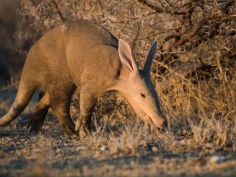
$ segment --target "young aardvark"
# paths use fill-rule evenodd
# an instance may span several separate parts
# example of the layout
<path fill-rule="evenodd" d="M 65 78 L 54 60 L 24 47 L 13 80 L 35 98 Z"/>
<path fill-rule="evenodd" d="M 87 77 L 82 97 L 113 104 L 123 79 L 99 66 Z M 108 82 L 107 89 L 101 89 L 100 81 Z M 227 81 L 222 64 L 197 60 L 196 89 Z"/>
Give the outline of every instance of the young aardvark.
<path fill-rule="evenodd" d="M 40 90 L 41 97 L 39 101 L 32 110 L 32 117 L 30 123 L 30 127 L 31 131 L 38 132 L 42 129 L 44 119 L 50 107 L 67 134 L 78 133 L 83 136 L 90 123 L 90 118 L 98 95 L 105 91 L 116 90 L 125 97 L 136 113 L 146 122 L 151 125 L 153 124 L 158 128 L 162 129 L 165 125 L 165 120 L 160 108 L 158 97 L 150 77 L 151 66 L 157 46 L 156 41 L 152 46 L 147 57 L 143 70 L 139 70 L 128 43 L 123 40 L 115 38 L 112 34 L 102 27 L 91 22 L 82 20 L 68 24 L 64 24 L 53 29 L 42 36 L 32 47 L 28 54 L 23 70 L 16 98 L 8 113 L 0 119 L 0 125 L 4 125 L 15 119 L 22 112 L 29 102 L 33 94 L 36 89 Z M 80 115 L 74 125 L 70 115 L 70 106 L 71 98 L 77 86 L 79 87 L 80 105 Z"/>

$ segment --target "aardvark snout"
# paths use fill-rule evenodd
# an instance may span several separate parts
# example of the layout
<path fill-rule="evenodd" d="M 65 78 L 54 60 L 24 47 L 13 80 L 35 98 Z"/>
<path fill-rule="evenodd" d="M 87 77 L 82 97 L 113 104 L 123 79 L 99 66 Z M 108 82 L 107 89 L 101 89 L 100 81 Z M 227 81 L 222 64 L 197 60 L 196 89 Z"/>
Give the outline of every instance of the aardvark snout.
<path fill-rule="evenodd" d="M 166 120 L 163 118 L 157 117 L 159 118 L 152 119 L 153 122 L 156 127 L 162 130 L 166 128 L 167 124 Z"/>

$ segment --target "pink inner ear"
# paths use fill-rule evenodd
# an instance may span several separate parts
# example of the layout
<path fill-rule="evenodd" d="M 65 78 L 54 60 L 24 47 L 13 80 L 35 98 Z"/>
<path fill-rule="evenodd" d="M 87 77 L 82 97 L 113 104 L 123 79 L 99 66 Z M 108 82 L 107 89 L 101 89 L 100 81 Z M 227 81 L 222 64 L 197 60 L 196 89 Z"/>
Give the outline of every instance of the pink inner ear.
<path fill-rule="evenodd" d="M 121 61 L 124 67 L 125 66 L 130 72 L 134 72 L 138 69 L 136 69 L 136 64 L 133 57 L 130 46 L 129 45 L 127 42 L 121 39 L 119 39 L 118 50 L 119 56 Z"/>
<path fill-rule="evenodd" d="M 123 57 L 128 63 L 131 69 L 133 70 L 133 66 L 132 63 L 129 58 L 125 55 Z"/>

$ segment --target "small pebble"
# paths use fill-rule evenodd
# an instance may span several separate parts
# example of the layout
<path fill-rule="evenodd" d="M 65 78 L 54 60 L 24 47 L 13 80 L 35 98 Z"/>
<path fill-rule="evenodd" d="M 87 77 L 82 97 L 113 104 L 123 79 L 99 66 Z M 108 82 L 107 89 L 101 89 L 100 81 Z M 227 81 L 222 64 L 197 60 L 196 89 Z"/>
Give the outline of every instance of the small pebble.
<path fill-rule="evenodd" d="M 100 149 L 102 150 L 100 151 L 105 151 L 106 150 L 106 146 L 104 145 L 102 145 Z"/>
<path fill-rule="evenodd" d="M 216 156 L 213 156 L 208 160 L 212 163 L 222 163 L 226 161 L 226 157 L 224 156 L 220 156 L 214 155 Z"/>
<path fill-rule="evenodd" d="M 155 146 L 153 146 L 152 149 L 153 152 L 158 152 L 158 148 Z"/>

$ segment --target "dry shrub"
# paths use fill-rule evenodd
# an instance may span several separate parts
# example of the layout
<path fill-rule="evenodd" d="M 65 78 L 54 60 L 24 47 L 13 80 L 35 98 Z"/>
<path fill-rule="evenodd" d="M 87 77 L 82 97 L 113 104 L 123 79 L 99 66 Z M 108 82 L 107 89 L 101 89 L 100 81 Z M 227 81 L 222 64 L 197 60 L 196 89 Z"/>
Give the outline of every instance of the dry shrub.
<path fill-rule="evenodd" d="M 159 1 L 143 0 L 108 1 L 80 0 L 51 1 L 43 0 L 22 0 L 20 11 L 25 20 L 38 32 L 43 33 L 62 22 L 83 19 L 88 19 L 96 22 L 104 26 L 116 36 L 128 40 L 135 52 L 135 56 L 140 64 L 144 63 L 147 52 L 152 42 L 157 39 L 159 45 L 157 57 L 153 65 L 152 76 L 160 98 L 163 111 L 168 121 L 169 132 L 164 135 L 160 134 L 155 130 L 151 130 L 151 136 L 145 134 L 145 128 L 134 124 L 135 116 L 123 101 L 112 101 L 109 97 L 99 103 L 94 115 L 95 119 L 102 118 L 103 123 L 110 122 L 109 136 L 105 135 L 108 131 L 107 126 L 97 127 L 97 133 L 94 138 L 97 143 L 99 137 L 106 137 L 101 141 L 101 145 L 108 138 L 111 145 L 116 145 L 116 153 L 121 148 L 130 150 L 148 142 L 157 142 L 159 138 L 163 140 L 164 148 L 168 149 L 180 147 L 209 149 L 236 148 L 235 138 L 236 134 L 236 65 L 235 61 L 236 53 L 236 41 L 235 0 L 212 0 L 207 1 L 199 0 L 163 0 Z M 110 100 L 115 109 L 101 111 L 107 108 L 105 102 Z M 117 126 L 125 122 L 127 127 Z"/>

